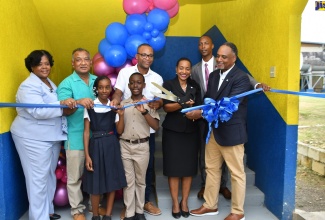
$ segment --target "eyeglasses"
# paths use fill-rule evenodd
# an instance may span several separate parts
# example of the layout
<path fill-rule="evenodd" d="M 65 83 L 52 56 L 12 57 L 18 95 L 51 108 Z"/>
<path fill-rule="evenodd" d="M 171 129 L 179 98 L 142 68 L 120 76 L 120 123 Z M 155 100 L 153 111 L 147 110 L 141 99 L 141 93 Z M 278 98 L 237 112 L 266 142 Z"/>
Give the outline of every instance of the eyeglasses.
<path fill-rule="evenodd" d="M 140 53 L 136 53 L 138 54 L 142 57 L 140 58 L 149 58 L 151 59 L 155 56 L 152 54 Z"/>

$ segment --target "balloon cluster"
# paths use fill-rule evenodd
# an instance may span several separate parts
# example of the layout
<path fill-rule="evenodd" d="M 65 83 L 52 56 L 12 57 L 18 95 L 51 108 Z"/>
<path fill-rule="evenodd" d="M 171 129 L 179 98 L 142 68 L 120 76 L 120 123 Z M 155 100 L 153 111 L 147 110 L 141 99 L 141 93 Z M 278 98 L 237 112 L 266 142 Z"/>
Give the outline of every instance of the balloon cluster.
<path fill-rule="evenodd" d="M 135 58 L 138 46 L 144 43 L 151 45 L 154 51 L 160 51 L 165 45 L 166 39 L 164 34 L 167 30 L 171 18 L 173 18 L 179 12 L 179 5 L 178 0 L 123 0 L 123 8 L 127 15 L 126 17 L 125 24 L 114 22 L 108 25 L 105 32 L 105 38 L 101 40 L 98 46 L 98 53 L 96 53 L 93 59 L 93 68 L 94 72 L 97 76 L 104 75 L 108 76 L 112 80 L 112 84 L 114 87 L 117 75 L 120 69 L 129 66 L 135 65 L 137 61 Z"/>
<path fill-rule="evenodd" d="M 63 149 L 60 154 L 55 172 L 57 183 L 56 189 L 53 202 L 55 206 L 64 206 L 68 204 L 69 204 L 67 189 L 67 178 L 66 165 L 66 161 L 64 151 L 64 149 Z"/>

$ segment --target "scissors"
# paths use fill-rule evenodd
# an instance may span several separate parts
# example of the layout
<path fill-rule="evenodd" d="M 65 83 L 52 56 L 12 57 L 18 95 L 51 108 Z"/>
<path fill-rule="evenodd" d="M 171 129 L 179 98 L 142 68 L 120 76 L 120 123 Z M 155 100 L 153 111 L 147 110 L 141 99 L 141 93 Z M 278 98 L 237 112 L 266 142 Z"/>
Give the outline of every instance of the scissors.
<path fill-rule="evenodd" d="M 180 103 L 180 99 L 180 98 L 175 95 L 171 92 L 166 89 L 158 84 L 154 82 L 152 82 L 152 84 L 163 92 L 166 94 L 163 94 L 154 92 L 150 92 L 157 97 L 164 99 L 166 99 L 172 101 L 177 102 L 181 104 L 185 104 L 184 103 Z"/>

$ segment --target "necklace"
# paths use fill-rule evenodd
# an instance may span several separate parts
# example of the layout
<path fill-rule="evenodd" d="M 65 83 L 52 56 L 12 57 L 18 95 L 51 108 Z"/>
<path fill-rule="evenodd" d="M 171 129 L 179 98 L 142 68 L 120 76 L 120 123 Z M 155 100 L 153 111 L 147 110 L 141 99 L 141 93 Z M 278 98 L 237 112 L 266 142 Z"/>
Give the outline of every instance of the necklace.
<path fill-rule="evenodd" d="M 181 84 L 181 88 L 185 91 L 187 87 L 187 84 L 186 84 L 182 86 Z"/>

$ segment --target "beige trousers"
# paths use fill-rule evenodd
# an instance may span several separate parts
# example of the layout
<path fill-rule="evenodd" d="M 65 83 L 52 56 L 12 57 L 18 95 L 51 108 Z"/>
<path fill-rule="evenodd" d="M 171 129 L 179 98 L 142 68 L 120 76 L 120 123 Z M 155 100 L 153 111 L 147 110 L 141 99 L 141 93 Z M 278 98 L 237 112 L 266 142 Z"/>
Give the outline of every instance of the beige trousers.
<path fill-rule="evenodd" d="M 246 186 L 246 175 L 244 169 L 243 159 L 244 155 L 244 146 L 243 144 L 232 146 L 228 146 L 224 147 L 219 145 L 215 140 L 213 133 L 211 131 L 211 136 L 207 145 L 205 154 L 206 168 L 207 175 L 204 196 L 205 202 L 203 206 L 210 209 L 214 209 L 218 207 L 218 197 L 220 185 L 222 168 L 222 163 L 225 161 L 229 169 L 231 176 L 232 202 L 231 209 L 231 213 L 238 214 L 244 214 L 244 205 Z"/>
<path fill-rule="evenodd" d="M 126 177 L 127 185 L 123 190 L 124 195 L 124 203 L 126 207 L 126 212 L 125 217 L 131 217 L 135 215 L 135 213 L 142 214 L 145 200 L 146 175 L 146 171 L 148 166 L 149 158 L 149 142 L 142 143 L 138 144 L 131 144 L 120 139 L 122 161 L 123 163 Z"/>
<path fill-rule="evenodd" d="M 71 215 L 77 214 L 79 212 L 83 212 L 84 208 L 85 210 L 85 205 L 82 204 L 83 200 L 83 195 L 81 189 L 81 185 L 82 181 L 81 179 L 84 169 L 85 158 L 84 154 L 84 150 L 66 150 L 67 173 L 68 180 L 67 181 L 67 188 L 70 206 L 71 206 Z"/>

